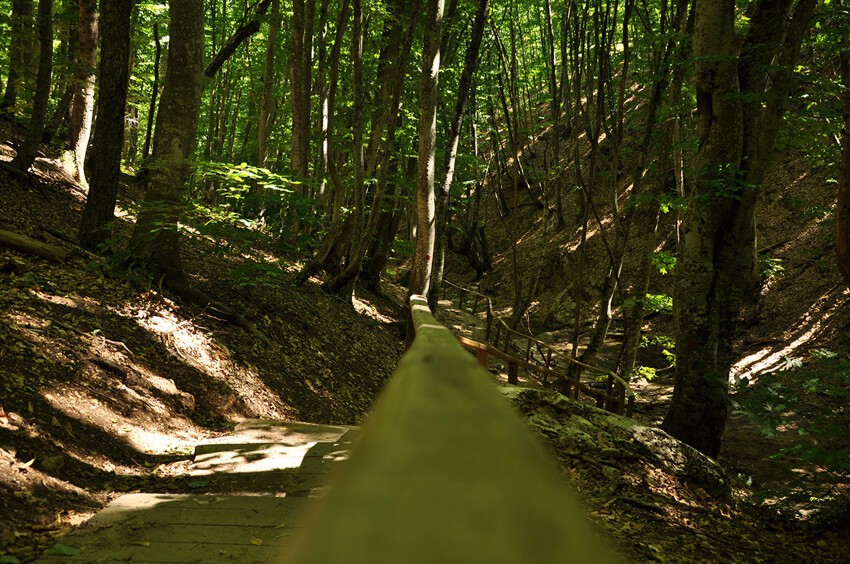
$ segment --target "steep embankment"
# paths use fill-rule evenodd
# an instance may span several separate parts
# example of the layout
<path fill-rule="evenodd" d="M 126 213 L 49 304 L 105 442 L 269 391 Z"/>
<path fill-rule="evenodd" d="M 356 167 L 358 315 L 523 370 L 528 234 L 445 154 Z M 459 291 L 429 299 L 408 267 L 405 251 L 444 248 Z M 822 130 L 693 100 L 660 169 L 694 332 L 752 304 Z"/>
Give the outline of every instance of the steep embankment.
<path fill-rule="evenodd" d="M 87 518 L 118 491 L 198 491 L 181 476 L 181 463 L 191 452 L 190 445 L 250 416 L 330 423 L 357 423 L 364 415 L 401 356 L 401 343 L 384 322 L 397 314 L 397 305 L 380 299 L 358 301 L 360 313 L 310 282 L 299 289 L 291 285 L 298 262 L 274 253 L 274 243 L 254 233 L 225 228 L 218 238 L 198 233 L 202 222 L 186 226 L 185 267 L 196 286 L 240 312 L 272 341 L 270 347 L 242 329 L 217 320 L 214 312 L 183 305 L 147 282 L 139 273 L 121 271 L 104 259 L 75 247 L 73 240 L 83 201 L 81 190 L 68 180 L 55 160 L 39 159 L 29 183 L 0 169 L 0 227 L 71 251 L 66 261 L 51 261 L 0 246 L 0 515 L 0 554 L 10 550 L 25 561 L 60 531 Z M 142 194 L 140 186 L 122 184 L 115 247 L 119 248 L 132 227 L 130 214 Z M 13 153 L 4 147 L 0 158 L 8 161 Z"/>

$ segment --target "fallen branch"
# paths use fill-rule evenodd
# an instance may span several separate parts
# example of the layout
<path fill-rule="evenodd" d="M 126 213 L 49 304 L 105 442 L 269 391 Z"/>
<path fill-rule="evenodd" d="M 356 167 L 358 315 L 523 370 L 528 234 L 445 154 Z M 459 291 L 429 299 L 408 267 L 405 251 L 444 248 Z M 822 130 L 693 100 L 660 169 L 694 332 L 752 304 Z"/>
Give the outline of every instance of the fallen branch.
<path fill-rule="evenodd" d="M 69 255 L 70 251 L 60 247 L 53 246 L 19 234 L 3 230 L 0 230 L 0 243 L 8 247 L 21 251 L 36 255 L 51 260 L 58 261 L 62 261 Z"/>

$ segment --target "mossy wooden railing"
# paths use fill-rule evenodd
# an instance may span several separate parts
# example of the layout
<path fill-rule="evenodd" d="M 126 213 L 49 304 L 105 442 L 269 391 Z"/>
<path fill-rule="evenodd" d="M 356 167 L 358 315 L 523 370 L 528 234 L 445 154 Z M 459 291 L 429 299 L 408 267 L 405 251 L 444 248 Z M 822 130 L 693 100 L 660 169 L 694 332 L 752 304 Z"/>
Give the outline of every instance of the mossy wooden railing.
<path fill-rule="evenodd" d="M 479 304 L 483 304 L 486 326 L 485 343 L 461 336 L 457 337 L 462 345 L 474 351 L 478 362 L 487 369 L 490 357 L 501 360 L 507 367 L 508 384 L 517 384 L 519 369 L 523 370 L 545 387 L 553 387 L 576 399 L 588 397 L 595 401 L 597 407 L 616 413 L 631 416 L 633 412 L 635 396 L 627 382 L 613 372 L 561 354 L 541 340 L 511 328 L 505 320 L 495 314 L 491 299 L 478 291 L 443 280 L 443 299 L 447 299 L 448 287 L 456 290 L 459 309 L 464 310 L 466 304 L 471 304 L 470 314 L 477 315 Z M 552 369 L 554 358 L 562 359 L 581 368 L 575 372 L 575 377 L 569 377 L 564 373 Z M 582 370 L 597 374 L 604 378 L 601 388 L 580 380 Z M 525 350 L 514 345 L 514 341 L 526 342 Z M 535 347 L 542 358 L 539 362 L 534 357 Z M 517 357 L 514 353 L 519 353 L 522 357 Z"/>
<path fill-rule="evenodd" d="M 527 425 L 498 391 L 488 373 L 461 347 L 453 334 L 434 319 L 423 296 L 412 296 L 410 308 L 416 337 L 375 405 L 350 456 L 314 514 L 308 518 L 293 561 L 304 563 L 512 563 L 613 562 L 610 551 L 591 529 L 553 460 Z"/>

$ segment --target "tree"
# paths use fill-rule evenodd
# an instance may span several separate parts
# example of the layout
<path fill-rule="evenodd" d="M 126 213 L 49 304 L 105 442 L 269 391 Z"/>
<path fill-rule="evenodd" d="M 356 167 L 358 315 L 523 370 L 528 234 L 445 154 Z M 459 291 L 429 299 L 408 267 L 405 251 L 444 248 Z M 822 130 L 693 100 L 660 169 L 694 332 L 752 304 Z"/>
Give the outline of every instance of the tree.
<path fill-rule="evenodd" d="M 18 149 L 16 156 L 12 162 L 12 166 L 24 172 L 28 171 L 35 159 L 41 142 L 45 124 L 50 94 L 52 70 L 53 40 L 53 0 L 39 0 L 37 15 L 37 25 L 40 49 L 33 108 L 25 141 Z"/>
<path fill-rule="evenodd" d="M 79 40 L 76 66 L 74 95 L 71 106 L 70 133 L 70 159 L 71 173 L 75 180 L 84 187 L 88 185 L 84 168 L 91 130 L 94 106 L 95 78 L 94 68 L 97 63 L 98 22 L 96 0 L 77 0 L 79 11 Z M 121 109 L 123 120 L 123 103 Z M 127 75 L 126 70 L 123 75 Z"/>
<path fill-rule="evenodd" d="M 845 33 L 844 38 L 844 47 L 840 52 L 840 79 L 843 87 L 842 102 L 843 126 L 841 131 L 842 145 L 842 156 L 840 164 L 836 219 L 837 259 L 838 265 L 846 283 L 850 286 L 850 41 Z M 850 29 L 849 25 L 844 29 Z"/>
<path fill-rule="evenodd" d="M 409 294 L 427 295 L 430 284 L 435 238 L 435 193 L 434 189 L 438 80 L 441 61 L 440 56 L 440 48 L 444 2 L 440 0 L 427 0 L 422 78 L 421 83 L 418 132 L 419 136 L 417 191 L 417 224 L 416 249 L 409 290 Z"/>
<path fill-rule="evenodd" d="M 92 147 L 92 178 L 79 230 L 79 240 L 82 246 L 95 251 L 108 240 L 110 223 L 113 219 L 118 188 L 124 133 L 125 111 L 128 86 L 128 60 L 130 53 L 131 15 L 135 0 L 112 0 L 102 4 L 100 19 L 102 47 L 98 73 L 100 77 L 97 116 L 97 124 Z"/>
<path fill-rule="evenodd" d="M 432 309 L 436 306 L 445 265 L 445 250 L 447 243 L 447 231 L 450 213 L 449 207 L 450 193 L 454 177 L 463 117 L 472 87 L 472 81 L 478 62 L 480 48 L 489 8 L 489 0 L 479 0 L 478 7 L 473 25 L 472 37 L 466 52 L 463 69 L 458 87 L 454 115 L 450 127 L 448 139 L 445 150 L 443 179 L 441 183 L 437 203 L 437 217 L 434 254 L 436 261 L 431 277 L 431 286 L 428 296 L 429 304 Z"/>
<path fill-rule="evenodd" d="M 148 189 L 130 243 L 130 251 L 135 260 L 168 285 L 179 289 L 187 285 L 180 258 L 180 241 L 177 222 L 184 203 L 186 185 L 191 172 L 190 163 L 194 150 L 199 119 L 201 95 L 203 90 L 204 18 L 203 0 L 169 0 L 169 34 L 170 38 L 164 87 L 157 119 Z"/>
<path fill-rule="evenodd" d="M 7 77 L 6 86 L 0 107 L 13 109 L 17 100 L 17 91 L 21 78 L 26 71 L 30 56 L 33 4 L 32 0 L 13 0 L 12 5 L 9 56 L 9 69 Z"/>
<path fill-rule="evenodd" d="M 673 399 L 662 427 L 672 435 L 713 458 L 719 453 L 728 410 L 728 382 L 736 323 L 747 282 L 754 266 L 754 217 L 756 197 L 770 158 L 800 44 L 809 24 L 817 0 L 798 0 L 792 12 L 792 0 L 759 0 L 755 5 L 746 37 L 738 54 L 736 49 L 734 0 L 701 0 L 697 2 L 694 35 L 699 146 L 695 164 L 696 176 L 683 226 L 683 241 L 676 267 L 675 315 L 677 363 Z"/>
<path fill-rule="evenodd" d="M 273 0 L 272 4 L 267 42 L 265 65 L 264 69 L 262 98 L 258 122 L 258 165 L 266 168 L 268 159 L 268 142 L 271 116 L 273 103 L 273 90 L 275 79 L 274 66 L 278 32 L 280 25 L 280 0 Z"/>

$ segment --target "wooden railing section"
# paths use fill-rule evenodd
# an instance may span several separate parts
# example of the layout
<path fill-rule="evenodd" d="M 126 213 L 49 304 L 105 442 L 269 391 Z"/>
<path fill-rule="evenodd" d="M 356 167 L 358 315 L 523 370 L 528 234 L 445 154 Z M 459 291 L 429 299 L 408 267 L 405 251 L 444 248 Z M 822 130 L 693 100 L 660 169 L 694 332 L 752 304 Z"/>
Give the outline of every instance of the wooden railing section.
<path fill-rule="evenodd" d="M 615 561 L 608 548 L 590 528 L 557 466 L 523 419 L 500 393 L 488 373 L 461 347 L 453 334 L 434 319 L 423 296 L 413 296 L 409 302 L 416 337 L 375 405 L 348 460 L 306 523 L 291 561 L 302 563 L 441 563 L 592 562 L 602 564 Z"/>
<path fill-rule="evenodd" d="M 469 312 L 475 316 L 481 311 L 485 312 L 486 331 L 484 343 L 458 335 L 460 343 L 475 352 L 477 360 L 483 367 L 488 368 L 490 357 L 503 361 L 507 368 L 508 383 L 517 385 L 520 368 L 544 387 L 551 387 L 576 399 L 588 397 L 595 401 L 597 407 L 616 413 L 632 416 L 635 398 L 634 394 L 627 382 L 611 371 L 584 363 L 567 355 L 563 355 L 541 340 L 511 328 L 505 320 L 495 314 L 491 298 L 478 291 L 443 280 L 443 299 L 447 299 L 449 287 L 455 290 L 459 309 L 466 311 L 465 306 L 471 306 Z M 553 359 L 564 360 L 579 367 L 574 377 L 568 377 L 566 373 L 552 369 Z M 600 382 L 591 383 L 580 381 L 582 370 L 597 374 L 604 379 Z M 515 346 L 515 341 L 526 342 L 524 350 Z M 541 354 L 540 361 L 534 357 L 535 350 Z"/>

